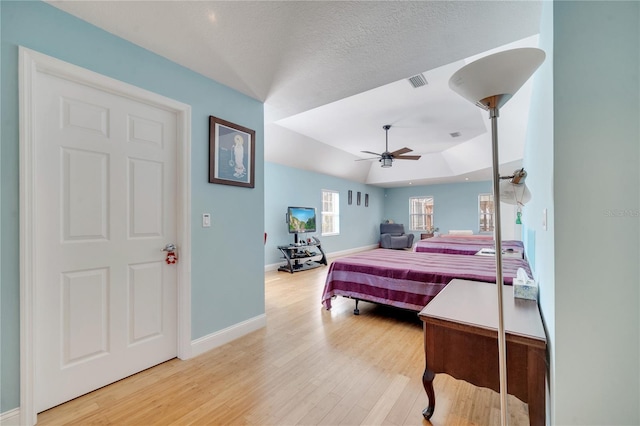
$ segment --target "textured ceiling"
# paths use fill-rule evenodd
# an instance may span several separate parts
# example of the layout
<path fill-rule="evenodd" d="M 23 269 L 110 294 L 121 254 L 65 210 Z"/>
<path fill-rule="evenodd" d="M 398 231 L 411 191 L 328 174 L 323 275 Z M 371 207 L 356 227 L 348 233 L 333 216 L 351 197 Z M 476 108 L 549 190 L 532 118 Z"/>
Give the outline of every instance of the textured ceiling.
<path fill-rule="evenodd" d="M 52 5 L 171 60 L 257 99 L 265 102 L 265 160 L 383 186 L 399 186 L 409 181 L 422 182 L 462 179 L 466 176 L 476 177 L 487 165 L 481 162 L 475 166 L 455 164 L 460 147 L 486 133 L 485 120 L 479 111 L 452 96 L 446 84 L 449 75 L 464 64 L 465 59 L 537 34 L 539 30 L 540 2 L 525 1 L 223 1 L 49 1 Z M 377 162 L 354 161 L 361 150 L 381 151 L 384 146 L 383 124 L 393 124 L 389 136 L 390 148 L 410 147 L 434 162 L 445 162 L 442 175 L 425 177 L 417 162 L 397 162 L 381 176 Z M 419 73 L 426 75 L 429 85 L 414 90 L 405 79 Z M 462 137 L 454 141 L 447 134 L 460 130 Z M 508 153 L 506 161 L 518 160 Z"/>

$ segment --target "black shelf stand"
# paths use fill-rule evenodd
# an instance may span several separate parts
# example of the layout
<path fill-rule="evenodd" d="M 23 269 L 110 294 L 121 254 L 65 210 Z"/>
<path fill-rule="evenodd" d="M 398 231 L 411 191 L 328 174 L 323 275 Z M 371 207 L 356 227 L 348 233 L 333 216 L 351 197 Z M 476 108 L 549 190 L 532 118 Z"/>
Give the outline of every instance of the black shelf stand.
<path fill-rule="evenodd" d="M 296 233 L 296 243 L 277 247 L 281 252 L 286 263 L 278 268 L 277 270 L 292 273 L 312 269 L 328 264 L 325 253 L 322 249 L 321 244 L 316 238 L 310 242 L 299 242 Z"/>

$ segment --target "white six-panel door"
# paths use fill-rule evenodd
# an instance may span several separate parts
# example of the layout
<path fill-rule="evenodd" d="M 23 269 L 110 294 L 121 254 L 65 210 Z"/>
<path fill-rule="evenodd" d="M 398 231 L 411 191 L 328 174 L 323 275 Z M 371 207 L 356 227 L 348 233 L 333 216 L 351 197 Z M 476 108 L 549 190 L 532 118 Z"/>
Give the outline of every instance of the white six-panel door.
<path fill-rule="evenodd" d="M 36 118 L 34 141 L 35 177 L 34 253 L 37 260 L 34 272 L 35 322 L 35 409 L 39 412 L 176 356 L 176 265 L 167 265 L 161 248 L 176 241 L 176 113 L 51 75 L 38 73 L 34 110 Z"/>

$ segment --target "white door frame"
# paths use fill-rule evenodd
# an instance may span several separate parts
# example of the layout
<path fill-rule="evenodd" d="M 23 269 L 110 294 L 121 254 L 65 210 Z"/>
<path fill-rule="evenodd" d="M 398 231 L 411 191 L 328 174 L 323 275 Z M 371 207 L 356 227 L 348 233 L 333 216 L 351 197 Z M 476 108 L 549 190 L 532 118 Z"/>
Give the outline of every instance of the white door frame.
<path fill-rule="evenodd" d="M 36 76 L 38 72 L 50 74 L 110 93 L 177 113 L 177 121 L 177 245 L 180 251 L 180 260 L 177 265 L 177 354 L 180 359 L 191 358 L 191 156 L 191 106 L 179 102 L 20 46 L 19 51 L 20 130 L 20 330 L 20 425 L 35 425 L 37 418 L 34 399 L 35 359 L 34 300 L 34 279 L 37 261 L 34 250 L 37 232 L 35 228 L 34 213 L 36 199 L 34 150 L 35 114 Z"/>

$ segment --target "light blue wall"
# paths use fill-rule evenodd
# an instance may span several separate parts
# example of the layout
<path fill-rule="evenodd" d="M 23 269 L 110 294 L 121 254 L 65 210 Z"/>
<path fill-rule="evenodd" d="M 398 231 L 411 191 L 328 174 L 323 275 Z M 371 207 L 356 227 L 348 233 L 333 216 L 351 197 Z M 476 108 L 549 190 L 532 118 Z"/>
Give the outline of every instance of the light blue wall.
<path fill-rule="evenodd" d="M 471 182 L 448 184 L 442 184 L 422 186 L 411 186 L 399 188 L 391 188 L 386 190 L 384 213 L 384 219 L 391 219 L 395 222 L 405 224 L 405 232 L 409 232 L 409 198 L 416 196 L 434 196 L 434 223 L 441 233 L 446 233 L 450 230 L 472 230 L 477 234 L 479 230 L 479 216 L 478 195 L 482 193 L 492 193 L 492 186 L 490 181 L 484 182 Z M 421 232 L 414 232 L 418 239 Z"/>
<path fill-rule="evenodd" d="M 527 235 L 537 254 L 535 274 L 541 281 L 540 305 L 546 320 L 550 340 L 552 424 L 567 425 L 640 424 L 640 292 L 639 288 L 640 228 L 640 172 L 640 131 L 638 125 L 640 114 L 639 56 L 640 48 L 640 4 L 636 2 L 579 2 L 557 1 L 545 5 L 541 41 L 552 55 L 552 61 L 542 66 L 540 83 L 553 85 L 553 91 L 536 96 L 526 154 L 534 200 L 526 208 L 528 217 L 540 217 L 542 207 L 550 209 L 550 229 L 544 233 L 537 224 L 528 224 Z M 552 96 L 553 102 L 551 118 L 548 96 Z M 554 70 L 550 78 L 548 66 Z M 551 4 L 552 16 L 547 9 Z"/>
<path fill-rule="evenodd" d="M 285 218 L 287 206 L 316 207 L 318 231 L 314 235 L 321 239 L 323 249 L 327 254 L 375 244 L 379 241 L 379 224 L 383 217 L 384 189 L 330 176 L 271 163 L 265 163 L 265 231 L 269 234 L 265 250 L 265 264 L 270 265 L 280 262 L 281 255 L 276 246 L 292 243 L 295 236 L 288 233 Z M 338 191 L 340 195 L 340 235 L 324 237 L 320 235 L 322 201 L 321 190 L 331 190 Z M 347 190 L 353 190 L 353 204 L 347 205 Z M 361 206 L 356 205 L 356 194 L 359 190 L 362 195 Z M 365 208 L 364 201 L 365 194 L 369 194 L 369 206 Z"/>
<path fill-rule="evenodd" d="M 640 113 L 639 59 L 640 49 L 640 2 L 576 2 L 562 1 L 554 3 L 554 164 L 555 242 L 555 422 L 564 425 L 609 424 L 640 424 L 640 315 L 639 261 L 640 257 L 640 173 L 640 133 L 638 128 Z"/>
<path fill-rule="evenodd" d="M 550 372 L 549 383 L 551 395 L 555 395 L 555 259 L 554 241 L 555 229 L 554 214 L 554 156 L 553 73 L 553 2 L 545 2 L 542 8 L 540 46 L 546 53 L 545 60 L 534 76 L 528 131 L 523 164 L 528 173 L 527 184 L 533 195 L 531 201 L 523 207 L 523 242 L 534 276 L 539 285 L 539 303 L 548 336 L 548 349 L 550 356 Z M 547 209 L 547 230 L 542 230 L 543 209 Z M 554 408 L 552 399 L 550 413 Z"/>
<path fill-rule="evenodd" d="M 19 315 L 18 126 L 18 44 L 191 105 L 192 113 L 192 338 L 201 337 L 264 313 L 264 252 L 262 239 L 264 223 L 263 134 L 263 107 L 261 103 L 75 18 L 42 2 L 21 2 L 1 1 L 0 5 L 1 21 L 1 117 L 2 121 L 0 154 L 2 175 L 1 186 L 1 279 L 0 286 L 1 304 L 0 323 L 1 390 L 0 413 L 19 406 Z M 256 188 L 250 189 L 208 183 L 208 115 L 214 115 L 256 130 Z M 212 213 L 213 223 L 211 229 L 200 228 L 201 216 L 204 212 Z"/>

